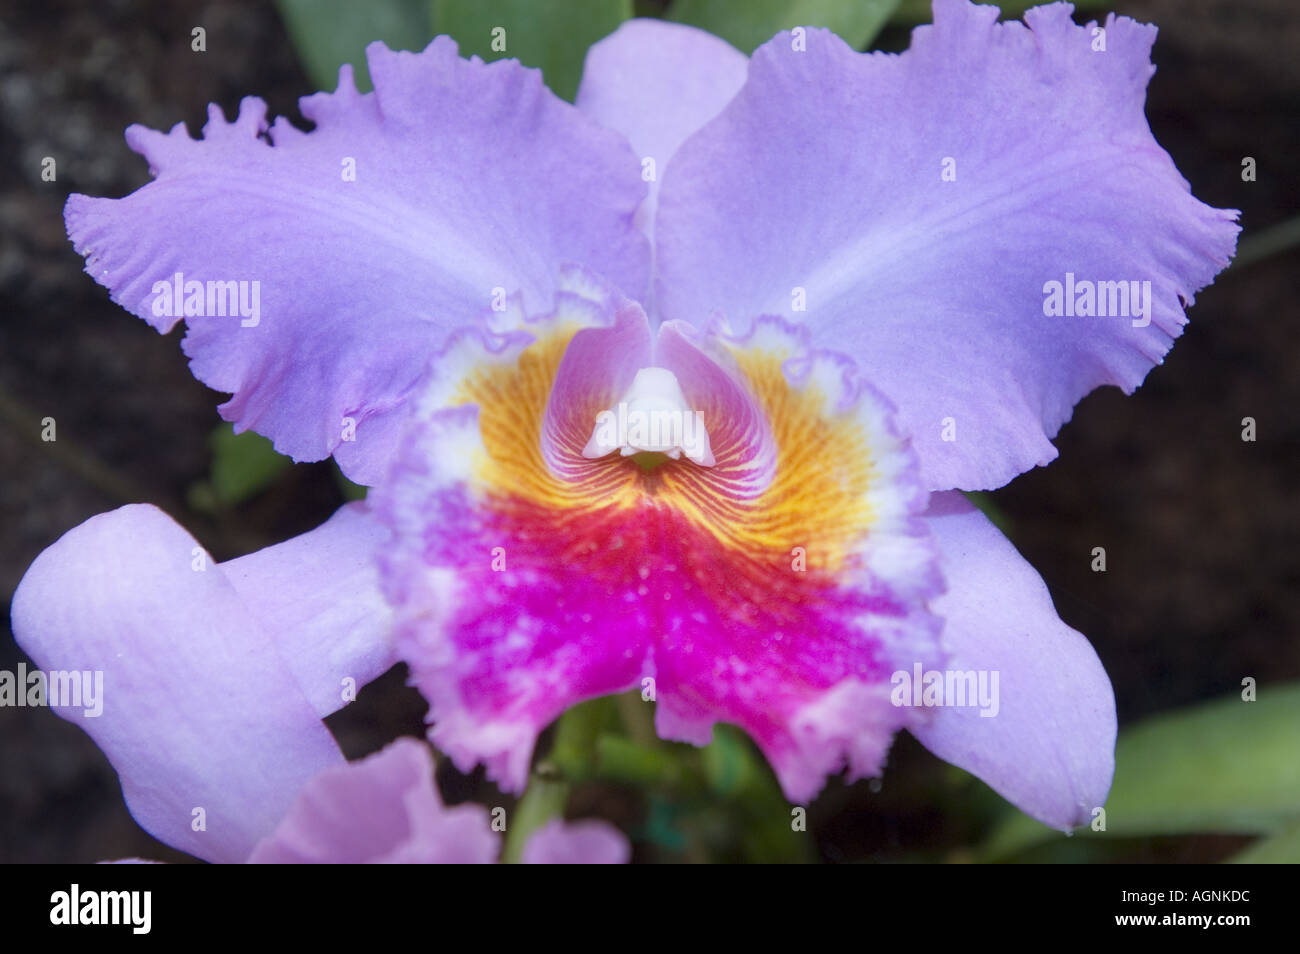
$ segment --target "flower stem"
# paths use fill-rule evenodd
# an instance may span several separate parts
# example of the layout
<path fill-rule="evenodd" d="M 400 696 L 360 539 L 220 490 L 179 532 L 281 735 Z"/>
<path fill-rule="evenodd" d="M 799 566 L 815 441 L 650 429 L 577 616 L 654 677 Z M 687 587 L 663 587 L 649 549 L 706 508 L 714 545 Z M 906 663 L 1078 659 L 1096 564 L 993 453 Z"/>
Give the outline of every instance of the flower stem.
<path fill-rule="evenodd" d="M 563 817 L 570 789 L 569 782 L 544 770 L 540 765 L 538 771 L 534 773 L 508 827 L 502 863 L 520 863 L 524 846 L 531 835 L 553 818 Z"/>

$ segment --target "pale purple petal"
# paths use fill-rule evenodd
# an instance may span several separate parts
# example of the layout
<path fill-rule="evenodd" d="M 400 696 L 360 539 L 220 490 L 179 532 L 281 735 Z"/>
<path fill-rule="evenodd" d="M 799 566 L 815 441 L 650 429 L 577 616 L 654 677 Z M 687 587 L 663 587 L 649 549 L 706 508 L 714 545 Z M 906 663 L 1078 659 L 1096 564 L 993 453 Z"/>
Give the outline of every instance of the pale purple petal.
<path fill-rule="evenodd" d="M 717 36 L 690 26 L 654 19 L 635 19 L 624 22 L 616 31 L 593 45 L 587 52 L 582 81 L 576 99 L 576 106 L 606 127 L 624 135 L 641 157 L 654 157 L 657 168 L 663 168 L 686 139 L 716 115 L 744 85 L 748 62 L 746 56 Z"/>
<path fill-rule="evenodd" d="M 1088 822 L 1106 800 L 1114 769 L 1116 715 L 1112 687 L 1090 642 L 1059 619 L 1043 581 L 995 526 L 958 493 L 934 495 L 927 520 L 943 555 L 948 592 L 933 603 L 935 611 L 945 617 L 944 643 L 951 656 L 947 665 L 952 671 L 998 672 L 997 714 L 985 717 L 978 706 L 933 708 L 931 723 L 911 730 L 934 754 L 975 774 L 1026 813 L 1055 828 L 1068 829 Z"/>
<path fill-rule="evenodd" d="M 243 861 L 257 840 L 275 827 L 301 787 L 319 771 L 342 762 L 342 755 L 263 626 L 191 536 L 155 507 L 134 504 L 90 519 L 45 550 L 28 570 L 12 600 L 12 621 L 16 640 L 42 669 L 102 672 L 102 713 L 93 716 L 82 706 L 55 710 L 90 734 L 117 770 L 130 812 L 146 830 L 180 850 L 211 861 Z"/>
<path fill-rule="evenodd" d="M 1183 306 L 1227 264 L 1236 240 L 1235 212 L 1212 209 L 1193 198 L 1169 157 L 1153 139 L 1142 111 L 1155 29 L 1121 17 L 1106 20 L 1103 52 L 1093 28 L 1073 25 L 1068 4 L 1030 10 L 1025 21 L 996 24 L 997 8 L 938 0 L 934 25 L 917 28 L 908 52 L 859 54 L 825 30 L 780 34 L 752 55 L 747 84 L 719 116 L 681 147 L 664 177 L 655 234 L 659 315 L 702 325 L 714 308 L 740 324 L 767 312 L 807 323 L 815 344 L 847 352 L 899 409 L 901 428 L 913 438 L 929 489 L 995 487 L 1057 455 L 1050 441 L 1084 393 L 1107 383 L 1132 391 L 1168 350 L 1185 322 Z M 1046 283 L 1067 281 L 1067 273 L 1087 282 L 1150 282 L 1151 314 L 1109 317 L 1050 317 L 1045 314 Z"/>
<path fill-rule="evenodd" d="M 200 381 L 234 395 L 220 410 L 240 430 L 253 427 L 297 460 L 320 460 L 345 443 L 340 463 L 351 478 L 369 484 L 381 477 L 395 444 L 403 406 L 446 334 L 492 306 L 501 293 L 518 292 L 535 308 L 549 307 L 561 264 L 572 261 L 594 269 L 635 296 L 644 294 L 648 274 L 648 245 L 632 223 L 646 189 L 627 143 L 548 92 L 539 73 L 510 60 L 490 64 L 458 58 L 455 42 L 442 36 L 421 54 L 392 52 L 377 42 L 366 50 L 375 93 L 357 94 L 349 67 L 342 68 L 338 91 L 304 98 L 300 108 L 317 128 L 305 134 L 281 118 L 268 128 L 265 103 L 245 98 L 233 123 L 213 106 L 203 139 L 195 142 L 180 125 L 167 134 L 131 126 L 127 142 L 148 159 L 156 180 L 121 201 L 72 195 L 65 210 L 69 236 L 87 259 L 87 271 L 122 305 L 165 332 L 179 319 L 154 313 L 156 281 L 245 281 L 250 317 L 189 317 L 184 348 Z M 259 313 L 252 325 L 252 282 L 258 282 Z"/>
<path fill-rule="evenodd" d="M 379 588 L 377 557 L 391 535 L 363 502 L 353 502 L 339 509 L 327 522 L 311 532 L 219 565 L 229 581 L 266 631 L 271 634 L 306 695 L 321 717 L 332 713 L 355 697 L 355 691 L 390 668 L 397 661 L 392 641 L 392 613 Z"/>
<path fill-rule="evenodd" d="M 481 864 L 494 862 L 500 850 L 500 838 L 491 828 L 487 809 L 478 805 L 444 806 L 436 789 L 433 760 L 426 744 L 404 737 L 363 760 L 328 769 L 307 784 L 280 825 L 256 847 L 249 859 L 250 863 L 326 863 Z"/>
<path fill-rule="evenodd" d="M 744 85 L 748 59 L 727 42 L 701 29 L 656 19 L 632 19 L 588 50 L 575 105 L 601 124 L 624 135 L 642 160 L 643 179 L 648 177 L 649 192 L 638 218 L 646 235 L 654 235 L 654 213 L 661 177 L 680 145 L 721 110 Z"/>
<path fill-rule="evenodd" d="M 617 828 L 603 821 L 589 820 L 568 823 L 554 818 L 532 834 L 525 845 L 521 859 L 524 864 L 626 864 L 630 857 L 630 846 L 626 838 Z"/>

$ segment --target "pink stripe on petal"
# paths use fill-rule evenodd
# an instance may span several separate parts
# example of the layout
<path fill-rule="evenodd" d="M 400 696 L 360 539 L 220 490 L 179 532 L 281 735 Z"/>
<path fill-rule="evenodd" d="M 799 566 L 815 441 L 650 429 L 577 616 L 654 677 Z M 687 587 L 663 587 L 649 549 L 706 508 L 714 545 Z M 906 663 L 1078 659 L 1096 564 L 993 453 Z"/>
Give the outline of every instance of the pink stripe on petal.
<path fill-rule="evenodd" d="M 677 375 L 692 409 L 698 411 L 709 436 L 716 461 L 715 466 L 698 475 L 711 491 L 727 497 L 754 498 L 770 485 L 777 463 L 777 450 L 771 429 L 762 409 L 748 391 L 733 357 L 717 339 L 697 335 L 689 325 L 675 321 L 661 325 L 656 342 L 656 360 Z"/>
<path fill-rule="evenodd" d="M 651 365 L 653 342 L 648 321 L 640 306 L 625 300 L 608 300 L 603 303 L 610 325 L 585 328 L 574 334 L 566 349 L 548 399 L 541 437 L 543 454 L 547 463 L 556 474 L 566 479 L 577 480 L 589 475 L 595 465 L 582 454 L 591 436 L 599 415 L 613 407 L 624 395 L 639 370 Z"/>

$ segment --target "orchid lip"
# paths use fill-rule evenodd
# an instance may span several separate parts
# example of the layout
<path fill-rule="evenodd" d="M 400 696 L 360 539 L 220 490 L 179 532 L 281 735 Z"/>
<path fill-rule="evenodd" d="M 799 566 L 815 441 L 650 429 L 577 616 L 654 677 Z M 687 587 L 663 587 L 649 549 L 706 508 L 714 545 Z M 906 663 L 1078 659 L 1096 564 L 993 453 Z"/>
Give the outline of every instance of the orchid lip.
<path fill-rule="evenodd" d="M 700 466 L 711 467 L 716 463 L 701 412 L 691 409 L 673 372 L 662 367 L 647 367 L 639 370 L 624 396 L 615 407 L 598 413 L 592 436 L 581 454 L 588 459 L 601 458 L 617 450 L 623 457 L 632 457 L 643 468 L 667 459 L 678 460 L 684 457 Z"/>

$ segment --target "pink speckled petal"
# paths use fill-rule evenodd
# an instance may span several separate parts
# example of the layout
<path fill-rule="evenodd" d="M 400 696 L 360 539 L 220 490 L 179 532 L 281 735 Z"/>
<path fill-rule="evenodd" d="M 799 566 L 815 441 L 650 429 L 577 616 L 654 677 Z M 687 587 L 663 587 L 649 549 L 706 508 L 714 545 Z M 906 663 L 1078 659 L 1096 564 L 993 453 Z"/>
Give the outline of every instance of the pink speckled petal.
<path fill-rule="evenodd" d="M 772 765 L 787 796 L 793 801 L 811 801 L 831 774 L 846 768 L 849 780 L 880 774 L 894 731 L 924 714 L 892 705 L 888 691 L 889 678 L 907 659 L 918 658 L 935 667 L 942 661 L 935 621 L 924 604 L 942 588 L 927 531 L 918 519 L 928 496 L 918 484 L 914 455 L 896 432 L 889 403 L 862 381 L 853 362 L 839 354 L 807 348 L 804 330 L 778 318 L 762 317 L 741 337 L 719 329 L 699 340 L 696 354 L 682 328 L 666 325 L 659 341 L 675 367 L 697 369 L 691 380 L 707 381 L 702 361 L 752 351 L 787 355 L 782 376 L 797 390 L 823 394 L 831 421 L 851 420 L 865 434 L 876 476 L 869 494 L 874 521 L 847 567 L 833 580 L 804 581 L 789 572 L 790 559 L 765 567 L 757 581 L 724 557 L 710 573 L 700 575 L 696 594 L 673 594 L 674 614 L 660 626 L 655 658 L 657 699 L 656 722 L 661 736 L 706 745 L 717 720 L 739 725 L 754 738 Z M 797 466 L 780 447 L 796 435 L 751 434 L 753 445 L 776 444 L 770 479 L 780 488 L 784 470 Z M 849 451 L 826 443 L 818 468 L 835 470 L 835 456 Z M 727 395 L 720 383 L 713 383 L 712 395 Z"/>

